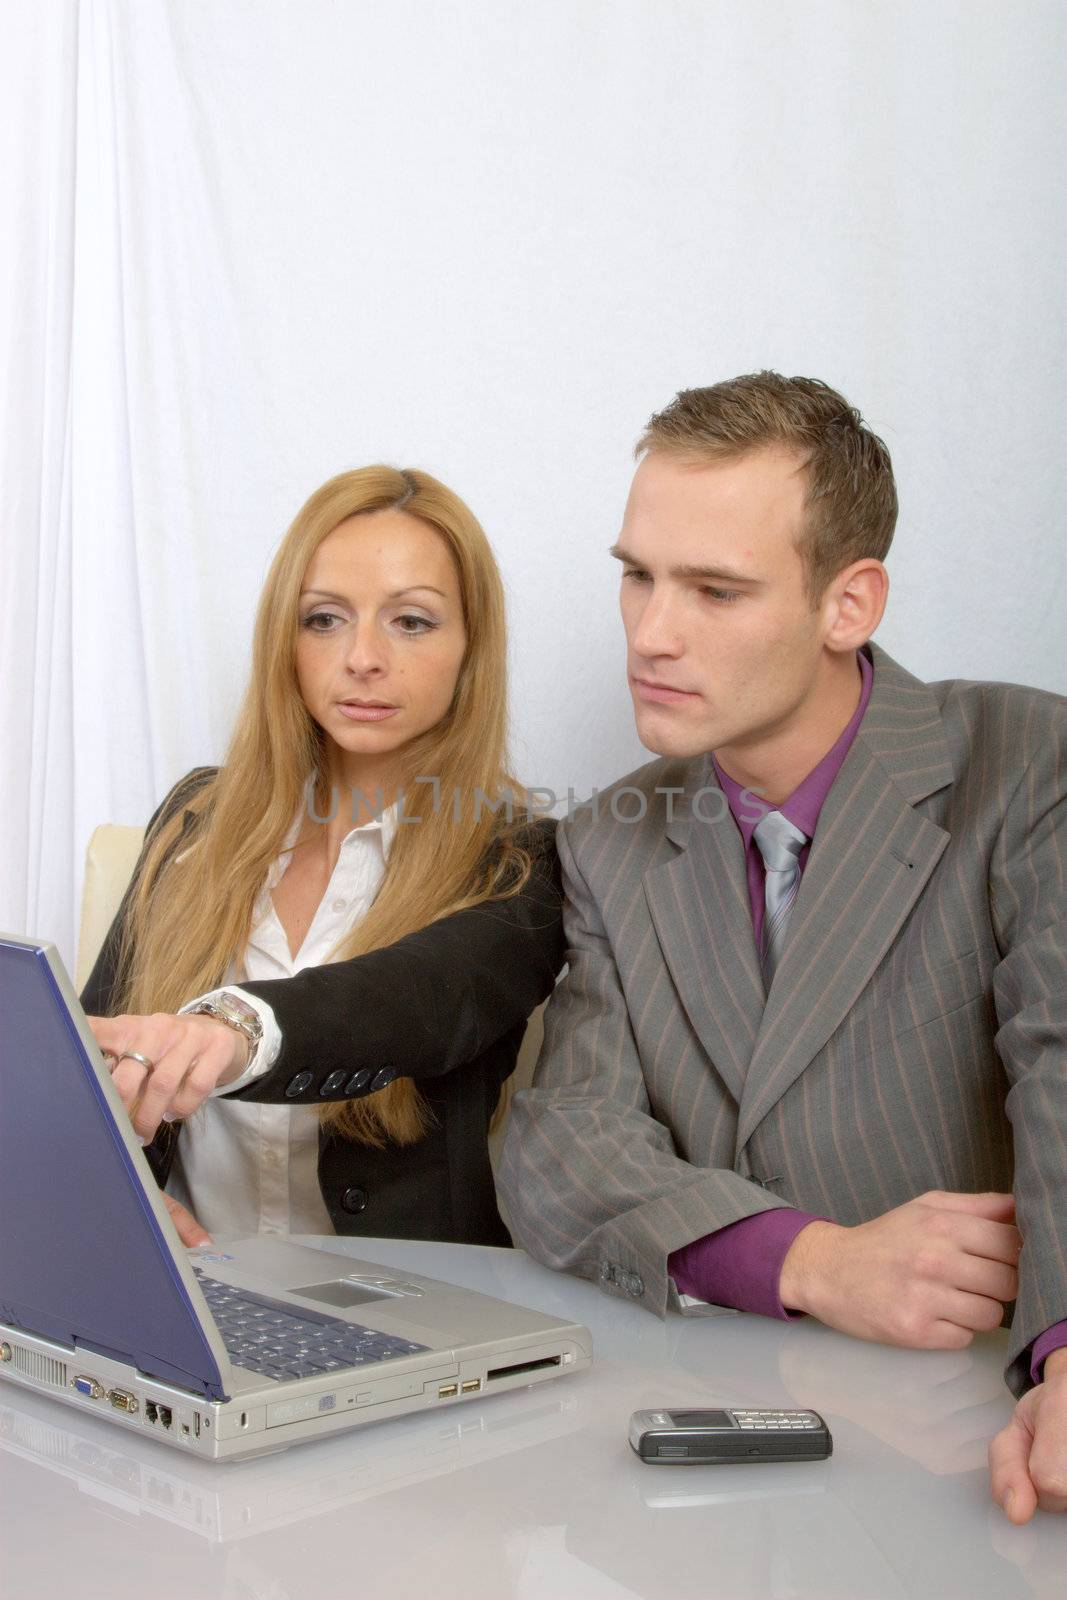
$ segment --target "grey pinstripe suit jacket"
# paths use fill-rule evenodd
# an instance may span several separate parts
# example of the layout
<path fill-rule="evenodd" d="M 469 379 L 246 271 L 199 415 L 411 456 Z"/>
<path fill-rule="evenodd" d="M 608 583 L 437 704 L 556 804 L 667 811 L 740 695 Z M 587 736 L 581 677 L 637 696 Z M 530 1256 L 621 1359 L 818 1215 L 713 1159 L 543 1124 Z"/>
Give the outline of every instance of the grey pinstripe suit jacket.
<path fill-rule="evenodd" d="M 608 1293 L 631 1294 L 660 1315 L 676 1300 L 666 1267 L 670 1251 L 743 1217 L 786 1203 L 852 1225 L 930 1189 L 1013 1190 L 1024 1243 L 1007 1381 L 1019 1392 L 1029 1384 L 1025 1347 L 1067 1313 L 1067 939 L 1067 701 L 1021 686 L 953 681 L 925 686 L 873 645 L 874 683 L 868 711 L 820 816 L 781 964 L 766 995 L 754 946 L 741 840 L 708 761 L 654 760 L 559 826 L 558 839 L 567 895 L 568 972 L 551 1000 L 535 1087 L 516 1097 L 499 1179 L 518 1241 L 540 1261 L 599 1281 Z"/>

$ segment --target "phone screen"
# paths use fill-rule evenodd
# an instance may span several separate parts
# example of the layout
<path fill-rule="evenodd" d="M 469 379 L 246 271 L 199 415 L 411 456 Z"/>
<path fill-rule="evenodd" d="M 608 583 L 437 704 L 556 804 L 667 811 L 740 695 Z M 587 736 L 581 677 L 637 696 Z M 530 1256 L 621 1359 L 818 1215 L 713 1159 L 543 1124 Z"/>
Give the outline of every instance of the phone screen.
<path fill-rule="evenodd" d="M 737 1425 L 726 1411 L 700 1410 L 698 1411 L 681 1411 L 669 1413 L 673 1424 L 678 1427 L 689 1428 L 715 1428 L 730 1429 Z"/>

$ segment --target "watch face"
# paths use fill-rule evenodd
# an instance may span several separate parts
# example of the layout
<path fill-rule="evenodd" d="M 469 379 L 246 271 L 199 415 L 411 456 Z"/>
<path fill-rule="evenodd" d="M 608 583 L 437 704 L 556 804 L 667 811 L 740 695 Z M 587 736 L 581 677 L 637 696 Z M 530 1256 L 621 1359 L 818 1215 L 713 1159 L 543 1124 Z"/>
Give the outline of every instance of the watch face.
<path fill-rule="evenodd" d="M 237 997 L 229 995 L 223 995 L 203 1004 L 202 1011 L 236 1027 L 251 1039 L 258 1040 L 262 1035 L 262 1023 L 256 1010 Z"/>
<path fill-rule="evenodd" d="M 230 1014 L 248 1024 L 258 1025 L 260 1021 L 258 1013 L 250 1005 L 235 997 L 225 996 L 222 1002 L 223 1008 Z"/>
<path fill-rule="evenodd" d="M 251 1010 L 247 1003 L 240 997 L 228 991 L 223 991 L 209 997 L 204 1003 L 214 1009 L 232 1011 L 236 1014 L 244 1016 Z"/>

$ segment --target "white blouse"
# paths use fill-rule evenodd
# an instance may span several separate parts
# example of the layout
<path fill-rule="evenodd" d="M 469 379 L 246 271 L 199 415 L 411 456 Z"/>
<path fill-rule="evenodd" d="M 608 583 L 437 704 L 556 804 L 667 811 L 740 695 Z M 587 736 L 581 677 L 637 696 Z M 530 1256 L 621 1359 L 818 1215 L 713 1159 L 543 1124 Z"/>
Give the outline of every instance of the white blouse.
<path fill-rule="evenodd" d="M 396 827 L 396 806 L 346 835 L 328 885 L 296 958 L 292 956 L 271 896 L 289 866 L 303 817 L 297 816 L 256 900 L 243 963 L 233 963 L 223 983 L 258 1011 L 265 1029 L 252 1067 L 237 1080 L 214 1093 L 184 1125 L 166 1188 L 214 1237 L 298 1233 L 330 1234 L 335 1231 L 319 1187 L 317 1173 L 320 1119 L 317 1108 L 235 1101 L 226 1098 L 270 1069 L 279 1052 L 282 1037 L 270 1005 L 238 987 L 240 982 L 284 978 L 321 963 L 342 937 L 366 914 L 381 884 Z"/>

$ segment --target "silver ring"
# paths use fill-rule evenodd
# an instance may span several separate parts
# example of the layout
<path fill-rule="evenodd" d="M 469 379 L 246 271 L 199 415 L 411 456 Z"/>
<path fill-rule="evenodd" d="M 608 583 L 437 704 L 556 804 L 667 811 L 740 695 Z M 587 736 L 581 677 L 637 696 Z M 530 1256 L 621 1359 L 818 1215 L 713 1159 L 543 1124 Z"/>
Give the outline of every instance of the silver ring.
<path fill-rule="evenodd" d="M 136 1051 L 128 1050 L 118 1057 L 119 1062 L 125 1059 L 132 1059 L 144 1067 L 146 1071 L 150 1072 L 154 1070 L 154 1063 L 144 1055 Z"/>

